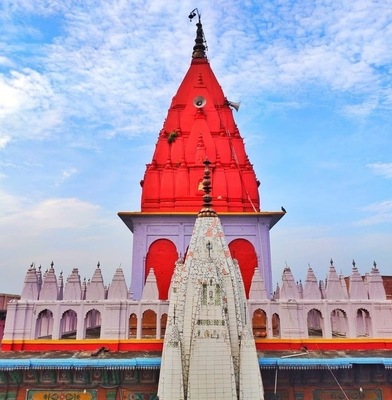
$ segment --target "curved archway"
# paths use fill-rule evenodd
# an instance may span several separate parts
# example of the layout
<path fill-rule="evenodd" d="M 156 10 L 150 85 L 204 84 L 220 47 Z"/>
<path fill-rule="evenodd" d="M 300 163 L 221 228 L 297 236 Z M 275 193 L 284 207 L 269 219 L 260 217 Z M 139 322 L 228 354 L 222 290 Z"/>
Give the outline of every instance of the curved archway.
<path fill-rule="evenodd" d="M 167 322 L 167 315 L 165 312 L 161 317 L 161 338 L 163 339 L 165 337 Z"/>
<path fill-rule="evenodd" d="M 156 338 L 157 316 L 157 315 L 154 311 L 149 309 L 144 312 L 142 316 L 142 338 Z"/>
<path fill-rule="evenodd" d="M 267 337 L 267 317 L 265 311 L 261 309 L 258 309 L 254 311 L 252 319 L 253 334 L 255 339 L 259 338 L 263 338 Z"/>
<path fill-rule="evenodd" d="M 232 258 L 234 258 L 238 261 L 245 289 L 246 297 L 249 298 L 249 292 L 251 284 L 255 269 L 257 265 L 257 258 L 256 253 L 254 247 L 252 243 L 245 239 L 235 239 L 229 244 L 229 248 Z"/>
<path fill-rule="evenodd" d="M 359 308 L 357 311 L 356 318 L 356 331 L 357 337 L 367 337 L 371 335 L 371 319 L 370 314 L 367 310 L 363 308 Z"/>
<path fill-rule="evenodd" d="M 129 318 L 129 336 L 127 336 L 131 339 L 132 338 L 137 338 L 137 315 L 134 313 L 132 313 Z"/>
<path fill-rule="evenodd" d="M 98 310 L 94 309 L 88 311 L 85 318 L 85 333 L 84 337 L 88 339 L 96 338 L 100 338 L 101 328 L 101 314 Z"/>
<path fill-rule="evenodd" d="M 332 337 L 347 337 L 348 324 L 347 317 L 346 313 L 343 310 L 339 309 L 334 309 L 331 313 L 331 323 Z"/>
<path fill-rule="evenodd" d="M 278 314 L 276 313 L 275 312 L 272 316 L 272 329 L 273 337 L 281 338 L 280 337 L 280 318 Z"/>
<path fill-rule="evenodd" d="M 322 337 L 323 335 L 323 320 L 322 315 L 320 311 L 316 309 L 312 309 L 308 311 L 307 318 L 308 336 L 311 337 Z"/>
<path fill-rule="evenodd" d="M 176 262 L 178 258 L 178 254 L 175 246 L 173 242 L 167 239 L 158 239 L 151 244 L 146 257 L 145 270 L 145 281 L 151 268 L 154 268 L 154 272 L 156 277 L 160 300 L 164 300 L 168 299 L 168 291 Z"/>
<path fill-rule="evenodd" d="M 76 339 L 77 320 L 77 316 L 76 312 L 70 309 L 62 313 L 62 317 L 60 321 L 60 338 L 63 339 Z"/>
<path fill-rule="evenodd" d="M 39 313 L 36 321 L 35 338 L 38 339 L 50 339 L 52 338 L 53 324 L 53 314 L 50 310 L 46 309 Z"/>

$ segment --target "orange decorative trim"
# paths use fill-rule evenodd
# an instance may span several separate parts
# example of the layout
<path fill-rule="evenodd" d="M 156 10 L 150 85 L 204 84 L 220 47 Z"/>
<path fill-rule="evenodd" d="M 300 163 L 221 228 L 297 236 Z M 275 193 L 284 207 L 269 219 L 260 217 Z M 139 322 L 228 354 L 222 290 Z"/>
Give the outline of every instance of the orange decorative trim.
<path fill-rule="evenodd" d="M 163 339 L 138 339 L 116 340 L 46 340 L 39 339 L 35 340 L 3 340 L 2 345 L 2 351 L 90 351 L 94 351 L 102 347 L 106 348 L 110 351 L 118 352 L 123 351 L 150 351 L 161 352 L 163 348 Z M 344 339 L 255 339 L 257 351 L 288 351 L 293 350 L 298 351 L 305 350 L 314 351 L 363 350 L 392 350 L 392 339 L 354 339 L 350 338 Z"/>
<path fill-rule="evenodd" d="M 317 351 L 321 350 L 326 351 L 349 350 L 392 350 L 392 339 L 369 339 L 371 338 L 358 339 L 348 338 L 344 339 L 341 338 L 337 339 L 255 339 L 257 351 L 282 351 L 293 350 L 300 351 L 305 349 L 311 351 Z"/>
<path fill-rule="evenodd" d="M 163 348 L 163 339 L 148 339 L 108 340 L 44 340 L 39 339 L 35 340 L 3 340 L 2 345 L 2 351 L 84 351 L 94 351 L 100 348 L 104 347 L 111 351 L 117 352 L 124 351 L 155 351 L 160 352 Z"/>

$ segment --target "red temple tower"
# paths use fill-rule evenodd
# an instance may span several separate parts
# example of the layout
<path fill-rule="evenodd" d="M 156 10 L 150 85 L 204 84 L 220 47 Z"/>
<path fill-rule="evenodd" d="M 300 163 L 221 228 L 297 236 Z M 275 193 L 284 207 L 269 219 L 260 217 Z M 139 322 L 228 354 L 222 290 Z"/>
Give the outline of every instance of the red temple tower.
<path fill-rule="evenodd" d="M 272 291 L 269 230 L 282 216 L 284 212 L 261 212 L 257 178 L 246 153 L 244 143 L 233 117 L 232 108 L 237 106 L 228 101 L 212 70 L 206 55 L 206 48 L 202 25 L 199 18 L 190 67 L 171 102 L 167 117 L 159 134 L 152 161 L 148 164 L 142 182 L 141 212 L 119 212 L 120 216 L 134 234 L 132 277 L 132 289 L 135 300 L 141 298 L 144 283 L 150 268 L 154 268 L 161 299 L 166 299 L 175 261 L 186 252 L 195 218 L 202 202 L 203 161 L 207 159 L 211 162 L 213 206 L 221 217 L 232 256 L 238 260 L 247 293 L 256 267 L 258 267 L 268 291 Z"/>

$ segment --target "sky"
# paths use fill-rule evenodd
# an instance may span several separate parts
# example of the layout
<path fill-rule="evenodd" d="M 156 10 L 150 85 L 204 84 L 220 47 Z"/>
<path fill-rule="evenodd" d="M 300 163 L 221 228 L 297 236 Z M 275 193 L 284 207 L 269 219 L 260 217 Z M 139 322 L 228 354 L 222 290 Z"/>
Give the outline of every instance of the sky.
<path fill-rule="evenodd" d="M 229 100 L 242 102 L 235 118 L 259 180 L 263 211 L 279 211 L 283 205 L 288 213 L 271 231 L 272 264 L 275 286 L 286 264 L 292 269 L 295 279 L 304 281 L 309 265 L 320 279 L 325 279 L 331 257 L 338 273 L 350 275 L 353 259 L 362 275 L 370 271 L 374 260 L 383 275 L 391 274 L 392 244 L 392 0 L 286 0 L 200 1 L 122 0 L 1 0 L 0 5 L 0 250 L 1 270 L 0 293 L 21 293 L 25 272 L 32 263 L 46 271 L 53 260 L 56 273 L 63 271 L 65 277 L 77 266 L 82 277 L 91 278 L 99 261 L 106 284 L 110 283 L 116 268 L 122 267 L 129 285 L 132 250 L 132 234 L 116 214 L 120 211 L 140 211 L 140 184 L 146 163 L 150 163 L 156 141 L 172 99 L 190 64 L 195 35 L 195 21 L 189 22 L 188 15 L 196 6 L 201 15 L 211 66 Z"/>

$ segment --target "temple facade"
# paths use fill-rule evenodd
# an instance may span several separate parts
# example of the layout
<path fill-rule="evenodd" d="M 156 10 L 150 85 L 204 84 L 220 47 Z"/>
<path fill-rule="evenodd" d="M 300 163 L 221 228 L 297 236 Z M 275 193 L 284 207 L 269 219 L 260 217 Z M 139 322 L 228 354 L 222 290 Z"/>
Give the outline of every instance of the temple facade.
<path fill-rule="evenodd" d="M 67 278 L 57 274 L 53 262 L 44 273 L 33 265 L 27 269 L 21 298 L 8 303 L 0 361 L 0 399 L 34 400 L 64 398 L 84 400 L 181 399 L 248 399 L 313 400 L 349 399 L 384 400 L 392 398 L 392 302 L 386 295 L 382 278 L 376 264 L 363 274 L 353 262 L 351 276 L 347 278 L 338 275 L 332 259 L 327 269 L 327 278 L 320 281 L 310 267 L 303 283 L 296 280 L 290 268 L 284 267 L 279 285 L 273 288 L 269 231 L 284 215 L 285 211 L 264 211 L 261 206 L 258 180 L 247 156 L 243 140 L 233 116 L 233 103 L 227 100 L 211 68 L 206 53 L 203 29 L 199 18 L 190 67 L 171 102 L 167 117 L 159 134 L 151 163 L 147 165 L 141 185 L 141 210 L 136 212 L 120 212 L 119 216 L 133 234 L 132 282 L 129 290 L 122 269 L 117 269 L 110 283 L 104 283 L 99 263 L 91 279 L 82 282 L 78 269 L 74 268 Z"/>

